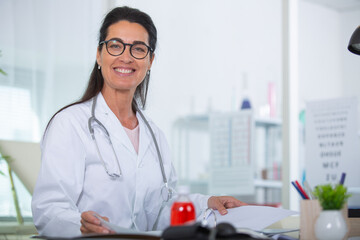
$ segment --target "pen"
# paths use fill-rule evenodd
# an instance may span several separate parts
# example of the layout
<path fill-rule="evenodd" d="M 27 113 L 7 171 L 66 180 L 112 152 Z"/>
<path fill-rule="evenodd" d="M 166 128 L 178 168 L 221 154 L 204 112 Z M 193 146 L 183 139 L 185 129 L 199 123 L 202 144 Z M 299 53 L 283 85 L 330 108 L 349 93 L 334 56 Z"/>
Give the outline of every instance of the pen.
<path fill-rule="evenodd" d="M 343 172 L 341 176 L 341 178 L 339 184 L 342 185 L 343 185 L 345 180 L 346 175 L 347 174 Z"/>
<path fill-rule="evenodd" d="M 291 182 L 291 183 L 298 192 L 303 199 L 307 199 L 305 197 L 301 192 L 296 185 L 294 181 Z"/>
<path fill-rule="evenodd" d="M 304 187 L 307 192 L 308 192 L 310 199 L 316 199 L 316 198 L 313 193 L 313 191 L 308 182 L 305 180 L 304 183 Z"/>
<path fill-rule="evenodd" d="M 309 197 L 304 190 L 297 180 L 295 180 L 295 183 L 305 198 L 305 199 L 309 199 Z"/>
<path fill-rule="evenodd" d="M 108 223 L 110 223 L 102 218 L 101 217 L 101 216 L 96 213 L 93 213 L 93 216 L 97 218 L 100 222 L 100 226 L 104 227 L 106 230 L 105 229 L 103 233 L 110 233 L 111 229 L 112 231 L 111 227 L 108 226 Z"/>

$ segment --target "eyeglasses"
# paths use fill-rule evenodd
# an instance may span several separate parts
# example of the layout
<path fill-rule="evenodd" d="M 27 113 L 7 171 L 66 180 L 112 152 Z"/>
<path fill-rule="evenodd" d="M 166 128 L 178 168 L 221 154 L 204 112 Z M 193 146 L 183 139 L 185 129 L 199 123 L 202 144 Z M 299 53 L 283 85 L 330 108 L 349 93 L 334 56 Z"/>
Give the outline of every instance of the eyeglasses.
<path fill-rule="evenodd" d="M 99 45 L 104 44 L 106 45 L 107 52 L 111 55 L 114 56 L 118 56 L 122 54 L 125 50 L 126 46 L 130 46 L 130 55 L 136 59 L 143 59 L 148 55 L 149 51 L 153 52 L 153 49 L 145 44 L 140 42 L 141 43 L 137 43 L 131 44 L 124 43 L 119 39 L 111 39 L 109 40 L 100 42 Z"/>

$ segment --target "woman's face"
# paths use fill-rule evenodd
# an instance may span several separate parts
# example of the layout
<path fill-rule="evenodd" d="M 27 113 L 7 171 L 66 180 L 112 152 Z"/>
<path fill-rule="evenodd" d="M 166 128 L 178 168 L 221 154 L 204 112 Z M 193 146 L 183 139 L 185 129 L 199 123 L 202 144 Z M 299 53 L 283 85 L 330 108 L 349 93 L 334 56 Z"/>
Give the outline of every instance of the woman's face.
<path fill-rule="evenodd" d="M 112 90 L 124 92 L 128 92 L 134 94 L 137 86 L 142 82 L 145 77 L 147 72 L 151 67 L 154 55 L 150 59 L 150 53 L 143 59 L 136 59 L 130 55 L 130 46 L 126 46 L 125 51 L 119 56 L 111 56 L 106 49 L 106 44 L 101 44 L 101 51 L 97 50 L 97 62 L 100 67 L 101 65 L 101 70 L 104 80 L 104 84 L 102 92 Z M 137 23 L 133 23 L 123 20 L 111 25 L 108 29 L 108 34 L 105 40 L 116 38 L 122 40 L 123 43 L 132 44 L 136 42 L 142 42 L 149 46 L 148 34 L 145 28 L 141 25 Z"/>

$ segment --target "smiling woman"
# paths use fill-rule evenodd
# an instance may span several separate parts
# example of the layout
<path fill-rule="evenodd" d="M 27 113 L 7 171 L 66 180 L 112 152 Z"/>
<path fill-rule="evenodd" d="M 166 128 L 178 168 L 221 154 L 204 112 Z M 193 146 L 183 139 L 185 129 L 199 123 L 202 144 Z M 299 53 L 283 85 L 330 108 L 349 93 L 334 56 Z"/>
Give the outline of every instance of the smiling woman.
<path fill-rule="evenodd" d="M 153 51 L 150 50 L 147 30 L 140 24 L 122 20 L 110 26 L 108 30 L 107 40 L 101 42 L 97 54 L 97 63 L 104 78 L 104 85 L 101 91 L 106 101 L 110 106 L 117 117 L 126 128 L 133 129 L 137 124 L 135 115 L 133 115 L 131 120 L 127 114 L 121 114 L 122 109 L 116 109 L 117 107 L 111 104 L 116 102 L 125 100 L 130 107 L 136 89 L 145 78 L 147 73 L 149 74 L 154 57 Z M 112 100 L 119 99 L 112 103 L 110 97 Z M 147 57 L 149 50 L 150 52 L 149 58 Z M 105 47 L 107 51 L 104 50 Z"/>
<path fill-rule="evenodd" d="M 40 234 L 50 236 L 60 237 L 91 233 L 109 233 L 109 230 L 102 226 L 97 216 L 123 227 L 144 231 L 165 229 L 170 223 L 170 207 L 176 195 L 174 190 L 177 178 L 171 159 L 171 153 L 164 134 L 152 121 L 148 121 L 140 109 L 145 106 L 151 66 L 154 60 L 157 37 L 156 29 L 150 17 L 137 9 L 126 7 L 116 7 L 106 15 L 101 28 L 95 64 L 86 90 L 81 100 L 61 109 L 52 117 L 44 134 L 42 145 L 42 166 L 34 192 L 32 206 L 34 222 Z M 191 194 L 191 199 L 195 205 L 199 218 L 208 207 L 220 210 L 221 214 L 226 214 L 226 207 L 237 207 L 245 204 L 232 197 L 220 197 Z M 66 228 L 65 232 L 59 226 Z"/>
<path fill-rule="evenodd" d="M 67 165 L 69 181 L 62 180 L 60 189 L 66 189 L 71 185 L 74 192 L 68 191 L 66 197 L 44 193 L 43 198 L 58 207 L 59 198 L 67 211 L 57 212 L 43 222 L 51 224 L 71 215 L 77 232 L 80 232 L 79 216 L 73 213 L 89 207 L 81 205 L 89 192 L 108 189 L 107 195 L 128 194 L 129 201 L 115 203 L 114 213 L 137 211 L 133 206 L 137 197 L 134 184 L 115 189 L 102 180 L 106 173 L 89 131 L 88 119 L 91 115 L 92 96 L 103 87 L 102 71 L 95 62 L 95 55 L 100 45 L 103 54 L 109 52 L 104 41 L 111 40 L 106 31 L 112 22 L 104 26 L 98 40 L 97 34 L 106 11 L 118 4 L 125 4 L 145 10 L 152 16 L 159 34 L 158 39 L 161 44 L 152 44 L 155 38 L 150 28 L 145 27 L 149 35 L 146 43 L 154 51 L 147 54 L 146 59 L 152 54 L 156 54 L 151 67 L 151 78 L 146 76 L 135 91 L 140 109 L 145 101 L 148 108 L 145 112 L 163 130 L 165 135 L 172 140 L 173 162 L 177 171 L 178 182 L 190 185 L 192 192 L 210 193 L 209 188 L 211 147 L 207 130 L 200 125 L 210 112 L 238 111 L 241 100 L 245 95 L 250 98 L 255 119 L 265 117 L 268 103 L 268 85 L 273 82 L 276 87 L 277 118 L 269 124 L 277 124 L 269 139 L 262 128 L 257 130 L 255 155 L 250 159 L 257 171 L 253 174 L 258 177 L 267 172 L 267 179 L 282 176 L 274 173 L 273 168 L 284 169 L 281 139 L 283 94 L 287 91 L 282 87 L 283 37 L 282 26 L 287 24 L 282 16 L 284 0 L 253 0 L 199 1 L 187 0 L 177 1 L 119 0 L 109 1 L 87 0 L 62 0 L 46 1 L 0 0 L 1 57 L 0 66 L 8 75 L 0 74 L 0 116 L 8 116 L 0 118 L 0 139 L 39 141 L 49 119 L 59 108 L 81 97 L 89 79 L 90 71 L 97 80 L 88 85 L 88 107 L 83 110 L 88 116 L 81 118 L 79 113 L 75 115 L 85 130 L 76 132 L 71 126 L 62 132 L 56 125 L 70 124 L 62 119 L 51 121 L 42 146 L 47 159 L 52 158 L 51 144 Z M 359 58 L 345 49 L 353 30 L 359 25 L 360 8 L 338 10 L 329 7 L 330 3 L 319 5 L 316 0 L 298 1 L 298 36 L 295 40 L 299 45 L 299 96 L 300 110 L 293 106 L 294 112 L 302 110 L 305 102 L 316 99 L 326 99 L 341 96 L 360 96 L 360 77 Z M 124 150 L 124 155 L 117 155 L 124 178 L 138 179 L 136 184 L 155 185 L 161 173 L 157 158 L 152 159 L 154 172 L 145 172 L 143 176 L 152 175 L 143 179 L 138 173 L 143 169 L 148 169 L 149 162 L 141 160 L 148 152 L 156 153 L 153 143 L 136 149 L 136 142 L 127 141 L 128 130 L 119 126 L 119 120 L 104 101 L 98 100 L 95 110 L 95 117 L 103 123 L 118 126 L 109 130 L 109 138 L 96 121 L 91 124 L 103 158 L 110 174 L 119 172 L 111 145 L 105 143 L 110 139 L 114 144 L 114 151 Z M 258 203 L 278 203 L 289 195 L 288 185 L 277 182 L 272 190 L 264 179 L 255 179 L 256 195 L 246 196 L 241 192 L 236 193 L 239 198 Z M 139 139 L 142 146 L 142 134 L 149 137 L 147 128 L 141 129 L 141 118 L 137 118 L 138 125 L 131 129 L 129 135 L 135 130 L 135 136 L 128 139 Z M 78 138 L 85 139 L 83 145 L 89 144 L 93 151 L 71 156 L 72 149 L 85 149 L 84 145 L 76 147 Z M 194 123 L 178 135 L 175 128 L 182 119 L 194 119 Z M 49 141 L 53 138 L 66 132 L 68 136 L 62 144 Z M 60 169 L 52 175 L 59 175 L 61 168 L 49 161 L 44 161 L 49 163 L 44 168 Z M 136 44 L 119 36 L 112 39 L 127 44 Z M 133 67 L 116 69 L 124 74 L 133 72 Z M 147 212 L 147 217 L 158 214 L 155 207 Z M 124 55 L 132 52 L 130 45 L 124 45 Z M 136 119 L 130 118 L 128 128 L 134 127 Z M 150 190 L 143 194 L 149 199 L 154 191 Z M 162 154 L 166 166 L 168 156 L 164 150 Z M 160 146 L 168 144 L 165 140 L 158 142 Z M 152 82 L 146 95 L 147 90 L 148 78 Z M 76 189 L 84 184 L 86 191 Z M 59 115 L 69 114 L 69 108 Z M 80 180 L 94 178 L 82 184 Z M 298 172 L 302 169 L 301 153 L 300 162 Z M 360 203 L 358 196 L 352 204 Z M 38 170 L 34 165 L 28 171 Z M 293 203 L 299 203 L 296 195 Z M 109 204 L 106 200 L 98 205 Z M 346 5 L 348 1 L 337 0 Z M 85 158 L 87 166 L 81 165 Z M 241 84 L 246 81 L 246 90 Z M 136 137 L 137 127 L 141 130 Z M 180 146 L 176 144 L 179 135 Z M 110 214 L 106 216 L 115 221 Z M 48 185 L 56 184 L 51 180 Z M 59 188 L 52 188 L 55 193 Z M 188 152 L 186 146 L 191 146 Z M 98 211 L 102 215 L 108 214 Z"/>

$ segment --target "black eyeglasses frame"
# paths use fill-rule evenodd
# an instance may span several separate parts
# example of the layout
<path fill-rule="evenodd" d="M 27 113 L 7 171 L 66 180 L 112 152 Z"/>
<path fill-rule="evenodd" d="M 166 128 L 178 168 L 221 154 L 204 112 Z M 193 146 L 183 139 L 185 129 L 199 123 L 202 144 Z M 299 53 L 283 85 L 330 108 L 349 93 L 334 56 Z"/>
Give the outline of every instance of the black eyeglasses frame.
<path fill-rule="evenodd" d="M 140 42 L 140 43 L 129 44 L 131 43 L 125 43 L 121 40 L 116 38 L 111 38 L 113 39 L 106 40 L 100 42 L 99 45 L 100 47 L 103 44 L 105 44 L 106 49 L 109 54 L 113 56 L 119 56 L 125 52 L 126 46 L 129 46 L 130 48 L 129 50 L 132 57 L 139 60 L 146 58 L 150 51 L 152 53 L 154 52 L 152 48 L 144 43 Z M 112 41 L 115 40 L 119 42 L 124 45 L 123 51 L 119 54 L 115 55 L 110 53 L 108 49 L 108 42 Z M 148 50 L 145 56 L 141 58 L 136 57 L 132 54 L 132 50 L 131 50 L 134 45 L 138 45 L 139 44 L 146 46 Z"/>

